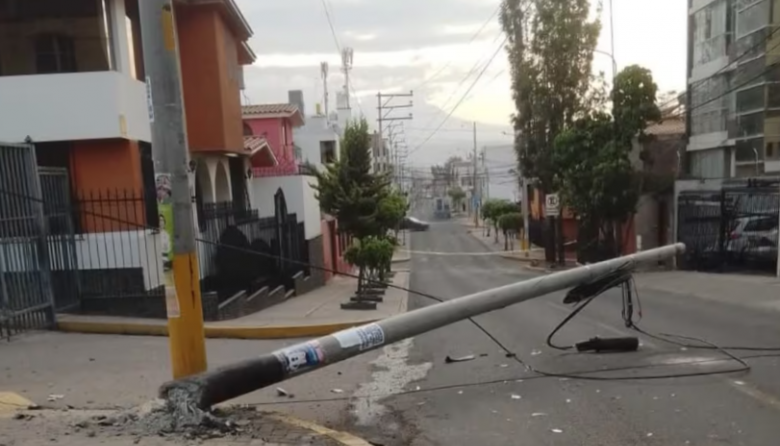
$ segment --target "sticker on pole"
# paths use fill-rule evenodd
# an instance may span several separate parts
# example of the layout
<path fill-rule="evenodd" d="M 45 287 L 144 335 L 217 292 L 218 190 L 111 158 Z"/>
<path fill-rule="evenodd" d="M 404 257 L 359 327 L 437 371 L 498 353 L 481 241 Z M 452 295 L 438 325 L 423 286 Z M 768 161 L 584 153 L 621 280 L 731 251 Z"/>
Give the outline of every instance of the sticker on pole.
<path fill-rule="evenodd" d="M 152 84 L 151 79 L 148 75 L 146 78 L 146 89 L 147 109 L 149 121 L 150 123 L 154 123 L 155 117 L 154 112 L 152 90 Z"/>
<path fill-rule="evenodd" d="M 167 318 L 172 319 L 179 318 L 181 314 L 180 308 L 175 287 L 171 286 L 165 286 L 165 298 Z"/>
<path fill-rule="evenodd" d="M 383 329 L 376 322 L 368 325 L 353 328 L 334 333 L 332 336 L 336 338 L 342 348 L 346 349 L 358 346 L 360 351 L 366 350 L 385 344 L 385 335 Z"/>
<path fill-rule="evenodd" d="M 559 215 L 560 209 L 560 200 L 558 194 L 549 194 L 545 196 L 545 215 L 548 217 L 554 217 Z"/>
<path fill-rule="evenodd" d="M 304 344 L 286 348 L 273 353 L 282 364 L 286 373 L 291 374 L 299 373 L 325 362 L 324 354 L 320 345 L 317 341 L 311 341 Z"/>

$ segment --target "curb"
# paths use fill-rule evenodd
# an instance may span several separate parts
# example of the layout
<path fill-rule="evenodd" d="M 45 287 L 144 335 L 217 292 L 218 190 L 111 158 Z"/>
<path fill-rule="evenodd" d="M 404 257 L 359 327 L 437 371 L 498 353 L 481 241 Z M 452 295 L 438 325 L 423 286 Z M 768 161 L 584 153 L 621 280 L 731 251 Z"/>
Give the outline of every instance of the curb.
<path fill-rule="evenodd" d="M 218 339 L 235 339 L 258 340 L 286 339 L 319 337 L 329 335 L 339 331 L 375 322 L 380 319 L 375 317 L 356 321 L 331 323 L 314 325 L 282 326 L 259 326 L 217 325 L 206 323 L 204 327 L 205 338 Z M 151 336 L 168 336 L 168 329 L 167 320 L 162 320 L 151 322 L 124 320 L 69 320 L 65 317 L 57 321 L 56 330 L 68 333 Z M 408 293 L 402 300 L 399 309 L 399 313 L 407 312 L 408 306 Z M 399 286 L 407 288 L 411 276 L 407 276 L 407 281 Z"/>
<path fill-rule="evenodd" d="M 205 338 L 220 339 L 251 339 L 255 340 L 270 339 L 283 339 L 325 336 L 346 329 L 374 322 L 376 318 L 351 322 L 301 326 L 277 326 L 261 327 L 239 326 L 223 326 L 205 325 Z M 159 323 L 88 321 L 61 321 L 56 324 L 59 331 L 70 333 L 101 334 L 148 336 L 168 336 L 168 328 L 166 320 Z"/>
<path fill-rule="evenodd" d="M 312 431 L 318 434 L 329 437 L 338 443 L 347 446 L 371 446 L 371 443 L 361 438 L 346 432 L 333 430 L 324 426 L 319 425 L 315 423 L 295 418 L 288 415 L 276 412 L 278 413 L 269 413 L 270 417 L 285 423 Z"/>

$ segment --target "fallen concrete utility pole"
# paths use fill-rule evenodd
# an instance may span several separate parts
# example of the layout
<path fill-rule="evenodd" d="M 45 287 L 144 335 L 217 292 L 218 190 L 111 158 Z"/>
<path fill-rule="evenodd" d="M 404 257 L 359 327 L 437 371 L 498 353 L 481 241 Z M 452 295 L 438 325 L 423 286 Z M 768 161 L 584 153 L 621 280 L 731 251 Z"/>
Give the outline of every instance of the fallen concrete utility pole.
<path fill-rule="evenodd" d="M 177 404 L 205 409 L 217 404 L 285 380 L 352 357 L 383 346 L 408 338 L 475 316 L 496 310 L 557 291 L 575 287 L 621 268 L 632 269 L 639 263 L 662 261 L 684 252 L 685 246 L 679 243 L 610 260 L 555 273 L 457 298 L 398 315 L 376 322 L 345 330 L 313 340 L 301 343 L 258 357 L 167 383 L 162 386 L 160 396 Z"/>

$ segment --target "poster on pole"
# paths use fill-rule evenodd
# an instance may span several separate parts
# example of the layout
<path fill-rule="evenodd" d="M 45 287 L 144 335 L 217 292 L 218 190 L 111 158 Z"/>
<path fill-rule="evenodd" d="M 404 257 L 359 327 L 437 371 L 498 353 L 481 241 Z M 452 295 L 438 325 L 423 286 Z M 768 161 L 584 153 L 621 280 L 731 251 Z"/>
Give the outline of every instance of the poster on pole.
<path fill-rule="evenodd" d="M 170 174 L 164 173 L 155 175 L 156 194 L 158 209 L 160 244 L 160 261 L 162 262 L 165 285 L 165 292 L 167 313 L 169 318 L 174 317 L 178 317 L 180 312 L 175 289 L 175 285 L 172 266 L 173 258 L 173 215 L 171 178 Z"/>

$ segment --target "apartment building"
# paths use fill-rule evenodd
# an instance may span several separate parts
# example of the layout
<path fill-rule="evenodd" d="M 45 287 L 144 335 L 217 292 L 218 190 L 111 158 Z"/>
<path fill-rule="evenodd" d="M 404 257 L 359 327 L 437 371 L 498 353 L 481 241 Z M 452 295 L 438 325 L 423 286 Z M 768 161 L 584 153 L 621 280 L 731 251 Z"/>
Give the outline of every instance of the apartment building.
<path fill-rule="evenodd" d="M 707 179 L 755 176 L 780 172 L 780 69 L 777 65 L 780 60 L 780 35 L 773 30 L 780 16 L 780 0 L 689 0 L 688 81 L 688 142 L 685 159 L 686 173 L 690 177 Z"/>

